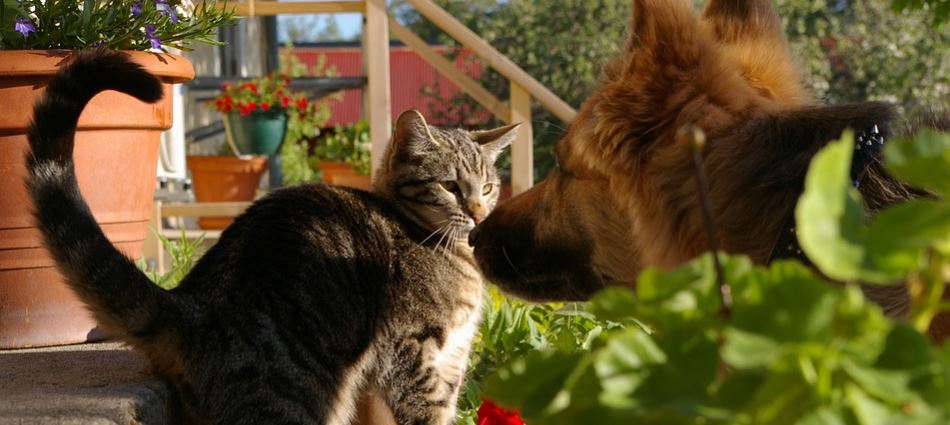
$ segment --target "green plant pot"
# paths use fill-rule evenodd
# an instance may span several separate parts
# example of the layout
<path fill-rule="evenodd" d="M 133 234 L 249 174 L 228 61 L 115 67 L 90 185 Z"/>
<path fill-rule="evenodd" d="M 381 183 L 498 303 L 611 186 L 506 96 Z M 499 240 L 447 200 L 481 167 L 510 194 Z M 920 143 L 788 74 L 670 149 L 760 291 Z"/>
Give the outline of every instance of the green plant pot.
<path fill-rule="evenodd" d="M 257 110 L 244 117 L 235 111 L 224 116 L 226 131 L 229 142 L 237 155 L 261 155 L 272 156 L 277 153 L 285 137 L 287 126 L 287 115 L 282 111 L 265 111 Z"/>

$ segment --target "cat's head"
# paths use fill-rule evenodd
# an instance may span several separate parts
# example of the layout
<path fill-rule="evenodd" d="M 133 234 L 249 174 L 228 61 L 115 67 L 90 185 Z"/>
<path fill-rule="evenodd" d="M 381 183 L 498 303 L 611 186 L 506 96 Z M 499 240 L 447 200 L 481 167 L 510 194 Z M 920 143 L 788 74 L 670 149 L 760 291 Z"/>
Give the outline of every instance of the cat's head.
<path fill-rule="evenodd" d="M 446 238 L 464 240 L 475 225 L 483 220 L 497 203 L 501 188 L 501 183 L 494 163 L 498 156 L 514 140 L 516 124 L 485 131 L 471 131 L 454 128 L 441 128 L 428 125 L 422 114 L 416 110 L 407 110 L 398 117 L 392 139 L 383 160 L 375 184 L 375 192 L 393 202 L 400 211 L 416 224 L 431 232 L 444 233 Z"/>

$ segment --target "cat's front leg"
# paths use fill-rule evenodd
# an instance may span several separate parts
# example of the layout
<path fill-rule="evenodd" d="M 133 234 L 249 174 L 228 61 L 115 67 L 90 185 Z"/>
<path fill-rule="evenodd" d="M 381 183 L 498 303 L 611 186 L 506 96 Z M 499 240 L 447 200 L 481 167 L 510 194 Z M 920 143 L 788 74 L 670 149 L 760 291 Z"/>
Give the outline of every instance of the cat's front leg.
<path fill-rule="evenodd" d="M 438 362 L 442 346 L 434 339 L 408 339 L 397 345 L 397 354 L 389 372 L 386 398 L 391 407 L 399 425 L 447 425 L 454 424 L 456 419 L 456 404 L 465 366 L 464 362 L 450 365 Z"/>

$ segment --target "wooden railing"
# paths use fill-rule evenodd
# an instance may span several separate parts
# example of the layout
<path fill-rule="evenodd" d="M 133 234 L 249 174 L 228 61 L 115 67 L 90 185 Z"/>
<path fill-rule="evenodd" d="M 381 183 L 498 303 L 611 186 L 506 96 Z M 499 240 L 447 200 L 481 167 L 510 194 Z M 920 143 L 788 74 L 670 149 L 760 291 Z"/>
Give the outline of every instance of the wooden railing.
<path fill-rule="evenodd" d="M 430 47 L 427 43 L 387 14 L 385 0 L 281 2 L 269 0 L 249 0 L 239 3 L 228 3 L 241 16 L 268 16 L 280 14 L 362 12 L 365 17 L 363 34 L 364 72 L 367 78 L 367 87 L 364 93 L 364 105 L 370 127 L 373 170 L 377 169 L 390 136 L 391 114 L 389 67 L 389 37 L 390 33 L 416 52 L 428 63 L 500 120 L 509 123 L 521 122 L 527 124 L 521 127 L 512 148 L 512 191 L 516 194 L 528 189 L 533 183 L 533 137 L 531 127 L 531 99 L 535 100 L 554 115 L 566 123 L 570 123 L 577 113 L 574 109 L 512 61 L 431 0 L 407 0 L 419 13 L 482 59 L 489 66 L 510 81 L 509 101 L 502 101 Z"/>

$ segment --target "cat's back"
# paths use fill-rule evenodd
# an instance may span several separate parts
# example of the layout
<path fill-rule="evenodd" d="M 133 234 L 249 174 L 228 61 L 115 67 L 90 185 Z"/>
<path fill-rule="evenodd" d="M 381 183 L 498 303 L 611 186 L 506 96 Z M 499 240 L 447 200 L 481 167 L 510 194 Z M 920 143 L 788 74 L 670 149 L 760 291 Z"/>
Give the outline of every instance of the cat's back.
<path fill-rule="evenodd" d="M 335 297 L 354 298 L 353 294 L 369 296 L 379 291 L 388 279 L 392 253 L 392 240 L 399 237 L 403 232 L 391 209 L 375 195 L 367 192 L 315 184 L 280 189 L 255 202 L 224 231 L 219 241 L 205 254 L 176 291 L 196 297 L 198 301 L 206 304 L 226 301 L 230 306 L 241 301 L 260 302 L 271 296 L 282 296 L 314 303 L 333 303 Z"/>

